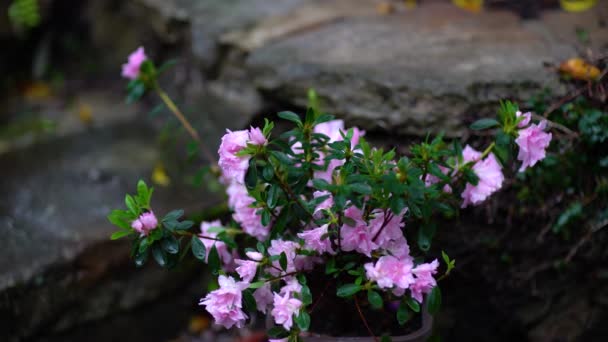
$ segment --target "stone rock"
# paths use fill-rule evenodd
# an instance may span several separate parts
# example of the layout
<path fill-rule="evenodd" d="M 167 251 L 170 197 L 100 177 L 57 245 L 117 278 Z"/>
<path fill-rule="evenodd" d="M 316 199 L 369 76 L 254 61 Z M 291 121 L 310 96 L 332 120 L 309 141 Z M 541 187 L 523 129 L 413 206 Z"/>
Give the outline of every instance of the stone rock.
<path fill-rule="evenodd" d="M 474 107 L 503 98 L 524 99 L 534 91 L 546 86 L 560 90 L 556 77 L 543 68 L 543 61 L 556 61 L 576 53 L 572 46 L 556 41 L 549 41 L 539 34 L 525 27 L 515 15 L 506 12 L 490 13 L 479 16 L 461 11 L 451 6 L 429 5 L 401 15 L 382 17 L 353 17 L 329 24 L 316 29 L 286 38 L 253 51 L 246 64 L 255 83 L 263 92 L 273 94 L 277 99 L 304 106 L 306 89 L 312 87 L 321 95 L 328 110 L 368 129 L 379 128 L 397 133 L 418 135 L 430 131 L 445 131 L 449 136 L 462 134 L 465 115 Z"/>
<path fill-rule="evenodd" d="M 45 141 L 25 148 L 13 150 L 0 156 L 0 165 L 3 175 L 0 181 L 0 190 L 4 195 L 0 200 L 0 230 L 3 240 L 0 256 L 0 316 L 6 329 L 0 329 L 0 340 L 16 341 L 41 331 L 61 331 L 81 322 L 100 318 L 113 312 L 130 308 L 180 287 L 196 273 L 196 269 L 188 267 L 172 272 L 154 267 L 136 271 L 129 257 L 129 243 L 109 241 L 109 235 L 116 229 L 105 219 L 111 209 L 123 207 L 124 192 L 133 191 L 138 178 L 147 179 L 161 155 L 156 143 L 157 131 L 150 125 L 132 115 L 121 105 L 104 106 L 104 102 L 95 96 L 84 97 L 95 104 L 99 114 L 103 113 L 103 109 L 120 111 L 112 116 L 104 116 L 87 128 L 65 123 L 61 134 Z M 153 205 L 158 214 L 180 207 L 200 209 L 217 204 L 217 198 L 178 184 L 169 188 L 156 188 Z M 122 103 L 122 98 L 108 97 L 109 103 Z M 116 119 L 121 111 L 127 119 Z"/>

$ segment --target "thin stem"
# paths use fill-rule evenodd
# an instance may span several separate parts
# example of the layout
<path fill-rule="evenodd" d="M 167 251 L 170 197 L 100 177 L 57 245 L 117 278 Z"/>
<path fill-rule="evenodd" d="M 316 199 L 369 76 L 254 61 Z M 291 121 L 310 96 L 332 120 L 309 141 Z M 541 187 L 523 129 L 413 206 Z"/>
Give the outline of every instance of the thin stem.
<path fill-rule="evenodd" d="M 288 273 L 279 276 L 268 279 L 264 282 L 271 282 L 282 279 L 283 278 L 294 275 L 298 274 L 298 272 L 296 271 Z"/>
<path fill-rule="evenodd" d="M 483 160 L 490 152 L 491 154 L 492 149 L 496 146 L 496 143 L 494 142 L 492 142 L 484 151 L 481 156 L 480 156 L 478 160 Z"/>
<path fill-rule="evenodd" d="M 375 241 L 379 236 L 384 229 L 393 217 L 392 213 L 390 212 L 388 212 L 388 214 L 386 209 L 384 209 L 384 215 L 383 222 L 381 227 L 372 239 L 372 242 L 376 242 Z"/>
<path fill-rule="evenodd" d="M 194 140 L 198 143 L 209 162 L 213 164 L 217 163 L 213 153 L 208 150 L 203 143 L 198 133 L 179 109 L 177 106 L 169 96 L 160 86 L 156 85 L 155 89 L 162 100 L 169 109 L 172 112 L 189 134 L 193 140 Z"/>
<path fill-rule="evenodd" d="M 360 308 L 357 297 L 355 296 L 354 295 L 355 305 L 356 307 L 359 315 L 368 332 L 370 335 L 374 340 L 374 341 L 378 342 L 378 340 L 377 338 L 373 333 L 366 320 Z"/>
<path fill-rule="evenodd" d="M 546 120 L 549 125 L 550 126 L 555 128 L 561 131 L 567 135 L 569 136 L 576 137 L 579 135 L 565 126 L 561 124 L 557 123 L 545 118 L 546 117 L 535 114 L 532 114 L 533 117 L 539 120 Z"/>

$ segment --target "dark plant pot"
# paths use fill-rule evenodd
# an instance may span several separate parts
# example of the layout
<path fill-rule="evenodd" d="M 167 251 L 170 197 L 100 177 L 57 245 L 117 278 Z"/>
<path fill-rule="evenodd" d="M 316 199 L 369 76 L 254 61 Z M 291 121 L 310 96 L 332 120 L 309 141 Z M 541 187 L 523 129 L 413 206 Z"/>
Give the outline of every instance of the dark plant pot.
<path fill-rule="evenodd" d="M 406 335 L 398 336 L 391 336 L 391 340 L 394 342 L 426 342 L 432 333 L 433 317 L 427 312 L 426 306 L 422 306 L 422 326 L 417 330 Z M 305 342 L 375 342 L 374 338 L 370 336 L 352 337 L 336 337 L 316 334 L 312 332 L 302 336 Z M 270 324 L 269 327 L 273 325 L 272 319 L 266 321 L 267 325 Z"/>

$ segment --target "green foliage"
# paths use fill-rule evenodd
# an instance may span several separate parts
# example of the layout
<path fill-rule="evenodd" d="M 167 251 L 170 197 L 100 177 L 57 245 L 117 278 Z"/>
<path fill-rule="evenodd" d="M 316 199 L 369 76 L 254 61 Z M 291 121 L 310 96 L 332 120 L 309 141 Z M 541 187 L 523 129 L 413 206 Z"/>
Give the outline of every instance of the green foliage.
<path fill-rule="evenodd" d="M 41 17 L 39 5 L 38 0 L 14 0 L 11 4 L 8 9 L 8 16 L 11 22 L 15 27 L 20 28 L 29 29 L 37 27 L 41 21 Z"/>

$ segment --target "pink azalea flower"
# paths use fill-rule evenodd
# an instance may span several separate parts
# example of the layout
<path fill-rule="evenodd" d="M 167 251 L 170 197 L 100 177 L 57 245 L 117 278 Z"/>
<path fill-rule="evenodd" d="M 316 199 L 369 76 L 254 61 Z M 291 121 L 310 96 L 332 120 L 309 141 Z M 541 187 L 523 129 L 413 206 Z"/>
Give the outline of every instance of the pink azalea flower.
<path fill-rule="evenodd" d="M 287 330 L 290 330 L 293 324 L 293 315 L 297 313 L 302 305 L 301 301 L 295 298 L 290 298 L 290 293 L 286 293 L 282 296 L 275 293 L 273 303 L 274 307 L 271 312 L 272 315 L 276 324 L 281 325 Z"/>
<path fill-rule="evenodd" d="M 434 262 L 419 265 L 412 270 L 412 272 L 416 277 L 414 283 L 410 286 L 410 290 L 413 298 L 421 304 L 423 300 L 423 294 L 428 294 L 436 285 L 436 281 L 433 276 L 437 271 L 439 264 L 437 260 L 432 261 Z"/>
<path fill-rule="evenodd" d="M 222 171 L 222 175 L 227 182 L 228 183 L 236 182 L 242 184 L 249 165 L 250 156 L 237 156 L 236 154 L 245 148 L 249 139 L 249 132 L 245 130 L 238 131 L 234 131 L 227 130 L 227 133 L 222 137 L 220 146 L 218 151 L 219 157 L 219 161 L 218 163 Z"/>
<path fill-rule="evenodd" d="M 258 261 L 260 261 L 264 258 L 263 254 L 262 254 L 258 252 L 252 251 L 248 251 L 247 253 L 246 251 L 246 256 L 252 260 L 260 262 Z"/>
<path fill-rule="evenodd" d="M 362 217 L 362 212 L 356 207 L 352 206 L 345 210 L 345 216 L 355 220 L 355 226 L 353 227 L 347 225 L 343 225 L 340 232 L 341 240 L 341 249 L 345 251 L 352 251 L 354 250 L 371 258 L 371 252 L 379 247 L 377 244 L 372 241 L 373 235 L 366 223 Z"/>
<path fill-rule="evenodd" d="M 378 259 L 375 265 L 372 263 L 366 263 L 364 266 L 367 278 L 376 282 L 379 288 L 391 288 L 396 287 L 402 290 L 408 289 L 410 285 L 414 283 L 414 278 L 412 270 L 413 264 L 411 257 L 407 257 L 401 260 L 393 256 L 383 256 Z"/>
<path fill-rule="evenodd" d="M 476 205 L 482 202 L 492 194 L 501 188 L 504 178 L 500 165 L 493 154 L 491 153 L 483 160 L 478 160 L 481 155 L 481 152 L 479 152 L 467 145 L 463 151 L 463 156 L 464 162 L 474 161 L 475 163 L 472 169 L 479 179 L 477 186 L 467 183 L 462 194 L 463 201 L 462 208 L 466 207 L 470 204 Z"/>
<path fill-rule="evenodd" d="M 137 79 L 140 73 L 140 69 L 141 65 L 147 58 L 143 47 L 139 47 L 138 49 L 129 55 L 127 63 L 122 65 L 122 76 L 128 79 L 133 80 Z"/>
<path fill-rule="evenodd" d="M 267 341 L 272 342 L 288 342 L 288 338 L 283 338 L 279 339 L 270 339 Z"/>
<path fill-rule="evenodd" d="M 438 177 L 429 173 L 430 174 L 427 174 L 424 180 L 426 186 L 428 187 L 441 181 Z M 447 184 L 445 184 L 442 190 L 442 191 L 446 193 L 450 193 L 452 192 L 452 188 Z M 448 168 L 442 166 L 438 166 L 442 173 L 444 174 L 448 174 L 449 170 Z"/>
<path fill-rule="evenodd" d="M 136 231 L 140 233 L 140 236 L 148 236 L 149 232 L 153 230 L 157 227 L 158 223 L 157 219 L 153 212 L 149 211 L 142 214 L 135 220 L 131 223 L 131 227 Z"/>
<path fill-rule="evenodd" d="M 251 144 L 258 145 L 264 145 L 268 142 L 261 129 L 257 127 L 250 127 L 249 134 L 249 139 Z"/>
<path fill-rule="evenodd" d="M 207 261 L 211 250 L 214 245 L 223 264 L 225 270 L 232 270 L 234 266 L 234 258 L 233 254 L 225 243 L 221 241 L 217 241 L 203 238 L 199 238 L 201 242 L 205 245 L 207 254 L 205 262 Z M 200 228 L 202 235 L 212 238 L 216 238 L 218 233 L 216 232 L 210 232 L 209 229 L 213 227 L 222 227 L 221 221 L 217 220 L 210 222 L 201 222 Z"/>
<path fill-rule="evenodd" d="M 313 193 L 313 198 L 318 198 L 324 196 L 329 196 L 329 197 L 319 204 L 315 209 L 313 214 L 316 215 L 323 210 L 330 209 L 333 205 L 333 198 L 330 192 L 326 191 L 316 191 L 314 192 Z"/>
<path fill-rule="evenodd" d="M 288 277 L 290 278 L 285 280 L 286 284 L 286 285 L 281 288 L 280 293 L 282 295 L 294 293 L 300 293 L 302 289 L 301 285 L 296 278 L 292 277 Z"/>
<path fill-rule="evenodd" d="M 245 185 L 234 182 L 227 187 L 228 203 L 234 212 L 233 215 L 233 219 L 240 224 L 244 232 L 260 240 L 264 240 L 269 234 L 270 227 L 262 225 L 261 220 L 261 216 L 257 214 L 257 208 L 250 206 L 256 201 L 248 193 Z"/>
<path fill-rule="evenodd" d="M 247 316 L 242 310 L 242 291 L 248 287 L 248 284 L 244 282 L 237 282 L 231 277 L 220 275 L 218 279 L 220 288 L 211 292 L 199 302 L 199 305 L 204 305 L 209 313 L 213 316 L 215 323 L 223 326 L 228 329 L 234 326 L 242 329 Z"/>
<path fill-rule="evenodd" d="M 270 288 L 270 283 L 266 283 L 261 287 L 254 291 L 253 296 L 256 302 L 257 309 L 261 312 L 265 314 L 268 308 L 273 302 L 273 294 Z"/>
<path fill-rule="evenodd" d="M 235 262 L 238 266 L 235 271 L 238 273 L 242 280 L 248 283 L 255 277 L 257 269 L 258 263 L 254 261 L 248 260 L 236 259 Z"/>
<path fill-rule="evenodd" d="M 382 210 L 378 210 L 374 212 L 374 218 L 370 220 L 369 227 L 372 237 L 379 233 L 378 237 L 376 238 L 375 243 L 381 247 L 393 240 L 399 240 L 404 237 L 402 230 L 405 225 L 403 222 L 403 215 L 405 214 L 405 210 L 399 215 L 392 215 L 391 210 L 387 211 L 387 215 L 391 216 L 385 223 L 385 216 Z"/>
<path fill-rule="evenodd" d="M 522 122 L 521 120 L 518 124 L 519 129 L 520 128 L 522 128 L 526 126 L 530 123 L 532 114 L 531 113 L 531 112 L 522 113 L 521 111 L 517 111 L 516 113 L 516 117 L 518 118 L 522 116 L 523 116 Z"/>
<path fill-rule="evenodd" d="M 343 138 L 340 132 L 347 133 L 344 127 L 344 120 L 333 120 L 328 122 L 322 123 L 315 126 L 314 131 L 316 133 L 324 134 L 329 137 L 329 142 L 343 141 Z M 334 159 L 329 162 L 327 169 L 323 171 L 315 171 L 315 178 L 323 179 L 331 183 L 333 172 L 339 166 L 343 165 L 344 161 Z M 366 133 L 355 126 L 353 129 L 353 135 L 351 141 L 351 147 L 356 146 L 359 142 L 360 137 Z M 322 159 L 325 157 L 321 156 L 319 157 Z"/>
<path fill-rule="evenodd" d="M 287 254 L 286 255 L 287 263 L 287 269 L 284 271 L 288 273 L 296 271 L 295 258 L 296 260 L 296 250 L 300 247 L 299 244 L 293 241 L 289 241 L 279 239 L 275 240 L 271 240 L 271 244 L 268 248 L 268 254 L 272 256 L 274 255 L 279 256 L 283 253 Z M 277 268 L 281 268 L 279 261 L 274 261 L 273 266 Z M 271 268 L 270 273 L 277 275 L 278 270 Z"/>
<path fill-rule="evenodd" d="M 526 128 L 519 130 L 519 134 L 515 141 L 519 147 L 518 160 L 523 161 L 519 171 L 524 172 L 526 168 L 534 166 L 537 162 L 545 158 L 546 150 L 550 143 L 552 138 L 552 134 L 544 132 L 547 122 L 544 120 L 537 125 L 533 124 Z"/>
<path fill-rule="evenodd" d="M 297 234 L 299 238 L 303 239 L 305 243 L 304 245 L 304 249 L 316 251 L 317 253 L 322 254 L 326 252 L 331 254 L 335 254 L 330 240 L 328 236 L 328 224 L 323 225 L 323 226 L 313 229 L 302 232 Z"/>

